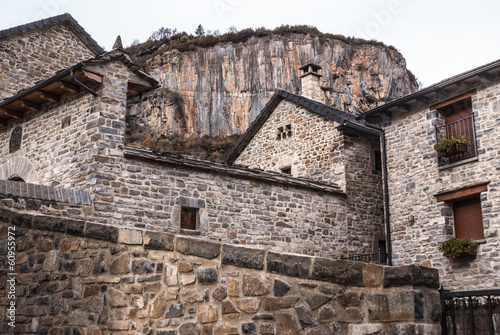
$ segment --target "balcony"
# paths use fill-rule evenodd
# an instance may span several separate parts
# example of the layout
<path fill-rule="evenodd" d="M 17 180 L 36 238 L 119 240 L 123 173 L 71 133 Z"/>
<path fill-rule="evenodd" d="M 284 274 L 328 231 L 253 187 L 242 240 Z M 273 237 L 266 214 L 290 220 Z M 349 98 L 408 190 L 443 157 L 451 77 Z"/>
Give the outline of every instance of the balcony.
<path fill-rule="evenodd" d="M 457 135 L 466 135 L 468 140 L 461 148 L 457 148 L 457 150 L 444 155 L 438 154 L 438 167 L 451 165 L 458 162 L 465 162 L 472 158 L 477 157 L 476 137 L 475 136 L 474 123 L 473 114 L 471 116 L 452 122 L 446 124 L 442 126 L 436 126 L 436 143 L 440 143 Z"/>

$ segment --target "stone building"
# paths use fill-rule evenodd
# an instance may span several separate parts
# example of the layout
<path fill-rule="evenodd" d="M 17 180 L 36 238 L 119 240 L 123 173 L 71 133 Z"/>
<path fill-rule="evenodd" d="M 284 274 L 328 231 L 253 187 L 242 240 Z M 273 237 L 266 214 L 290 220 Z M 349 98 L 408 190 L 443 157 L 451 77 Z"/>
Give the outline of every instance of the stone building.
<path fill-rule="evenodd" d="M 498 188 L 500 182 L 498 142 L 498 128 L 500 105 L 500 61 L 496 61 L 444 80 L 429 87 L 366 112 L 361 117 L 371 123 L 379 124 L 385 133 L 386 143 L 392 246 L 392 254 L 395 264 L 418 264 L 439 269 L 442 284 L 445 288 L 462 290 L 498 288 L 500 273 L 499 237 L 500 221 L 498 217 L 500 196 Z M 476 256 L 458 261 L 445 258 L 438 249 L 438 245 L 454 236 L 474 240 L 480 244 Z M 466 147 L 460 151 L 438 155 L 433 146 L 455 135 L 466 136 Z"/>
<path fill-rule="evenodd" d="M 8 274 L 1 269 L 0 312 L 10 322 L 9 305 L 15 304 L 16 333 L 131 334 L 321 334 L 336 333 L 439 334 L 438 271 L 414 265 L 400 268 L 338 260 L 351 255 L 372 253 L 384 244 L 380 157 L 377 132 L 348 114 L 317 102 L 319 70 L 310 64 L 304 68 L 303 97 L 278 90 L 228 159 L 233 165 L 207 162 L 124 145 L 127 110 L 141 99 L 143 93 L 157 88 L 157 81 L 141 70 L 119 46 L 104 54 L 69 14 L 0 32 L 2 53 L 25 45 L 50 51 L 61 45 L 65 46 L 54 55 L 5 67 L 3 85 L 12 87 L 0 105 L 0 250 L 8 250 L 12 237 L 16 243 L 16 255 L 1 253 L 1 265 L 12 265 L 17 289 L 14 300 L 5 284 Z M 14 331 L 8 323 L 2 323 L 1 332 Z M 32 46 L 31 39 L 55 45 Z M 267 153 L 260 152 L 259 145 L 270 147 Z"/>

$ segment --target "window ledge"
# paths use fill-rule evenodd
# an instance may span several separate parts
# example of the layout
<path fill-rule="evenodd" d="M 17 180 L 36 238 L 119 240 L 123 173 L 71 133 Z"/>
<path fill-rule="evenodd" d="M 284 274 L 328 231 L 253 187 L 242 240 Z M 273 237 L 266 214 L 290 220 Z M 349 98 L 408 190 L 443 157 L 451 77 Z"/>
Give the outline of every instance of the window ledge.
<path fill-rule="evenodd" d="M 486 243 L 486 239 L 482 239 L 478 240 L 475 240 L 471 241 L 479 244 L 484 244 Z"/>
<path fill-rule="evenodd" d="M 472 162 L 478 161 L 478 157 L 476 156 L 477 157 L 473 157 L 463 160 L 449 164 L 437 167 L 439 171 L 458 166 Z"/>
<path fill-rule="evenodd" d="M 201 232 L 196 230 L 184 229 L 180 229 L 180 233 L 182 234 L 189 235 L 201 235 Z"/>

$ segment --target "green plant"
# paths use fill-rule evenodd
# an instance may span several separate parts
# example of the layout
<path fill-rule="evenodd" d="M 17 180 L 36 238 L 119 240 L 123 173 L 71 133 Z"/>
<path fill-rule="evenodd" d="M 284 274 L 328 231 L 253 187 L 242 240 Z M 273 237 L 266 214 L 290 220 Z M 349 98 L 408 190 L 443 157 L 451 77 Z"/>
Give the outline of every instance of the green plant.
<path fill-rule="evenodd" d="M 187 42 L 189 39 L 189 37 L 185 35 L 180 38 L 180 42 L 183 43 Z"/>
<path fill-rule="evenodd" d="M 451 135 L 450 137 L 446 139 L 435 145 L 434 144 L 434 149 L 440 156 L 444 156 L 449 155 L 456 151 L 459 144 L 466 144 L 470 141 L 467 135 Z"/>
<path fill-rule="evenodd" d="M 439 246 L 439 250 L 443 253 L 443 255 L 449 258 L 455 259 L 466 255 L 475 254 L 477 251 L 478 243 L 472 241 L 472 239 L 470 240 L 453 237 Z"/>

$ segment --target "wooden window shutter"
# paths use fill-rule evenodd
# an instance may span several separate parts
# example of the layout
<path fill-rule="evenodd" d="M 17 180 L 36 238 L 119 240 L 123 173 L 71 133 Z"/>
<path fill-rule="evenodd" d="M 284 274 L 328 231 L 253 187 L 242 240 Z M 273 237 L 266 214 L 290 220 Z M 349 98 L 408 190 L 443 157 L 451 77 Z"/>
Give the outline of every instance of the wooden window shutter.
<path fill-rule="evenodd" d="M 460 238 L 479 240 L 484 239 L 483 223 L 481 209 L 481 203 L 479 197 L 476 197 L 472 199 L 453 203 L 454 218 L 455 224 L 455 237 Z"/>
<path fill-rule="evenodd" d="M 181 210 L 181 229 L 185 229 L 196 230 L 196 225 L 197 209 L 191 208 L 186 208 L 182 207 Z"/>

